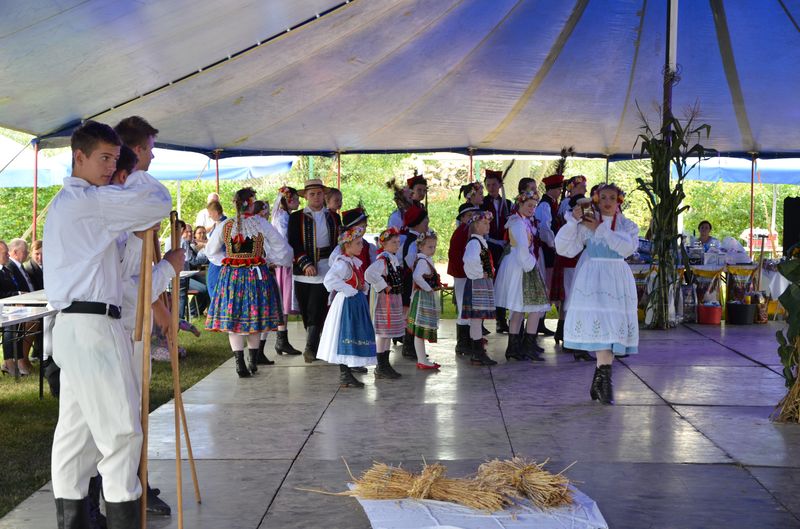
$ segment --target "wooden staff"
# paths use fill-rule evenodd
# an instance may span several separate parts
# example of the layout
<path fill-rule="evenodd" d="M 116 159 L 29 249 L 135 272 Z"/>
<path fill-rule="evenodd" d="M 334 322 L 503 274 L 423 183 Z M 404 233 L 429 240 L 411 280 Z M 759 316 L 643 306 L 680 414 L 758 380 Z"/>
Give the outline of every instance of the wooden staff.
<path fill-rule="evenodd" d="M 151 230 L 146 231 L 143 241 L 143 254 L 140 267 L 140 279 L 134 339 L 142 342 L 143 351 L 142 368 L 141 419 L 143 437 L 139 473 L 143 493 L 140 502 L 142 529 L 147 529 L 147 497 L 148 437 L 149 415 L 150 367 L 150 355 L 152 324 L 152 305 L 149 301 L 152 288 L 152 268 L 153 248 Z"/>

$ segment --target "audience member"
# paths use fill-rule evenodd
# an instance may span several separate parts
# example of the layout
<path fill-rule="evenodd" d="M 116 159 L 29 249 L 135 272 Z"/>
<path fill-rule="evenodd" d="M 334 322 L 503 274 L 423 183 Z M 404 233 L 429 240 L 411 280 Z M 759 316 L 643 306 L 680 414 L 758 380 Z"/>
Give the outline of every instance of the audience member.
<path fill-rule="evenodd" d="M 215 192 L 213 192 L 208 195 L 207 200 L 207 204 L 206 208 L 200 210 L 197 214 L 195 224 L 197 226 L 201 226 L 205 227 L 207 231 L 211 231 L 211 229 L 215 223 L 215 222 L 211 217 L 208 210 L 208 205 L 215 203 L 219 204 L 219 195 Z"/>
<path fill-rule="evenodd" d="M 42 249 L 42 240 L 36 240 L 31 244 L 30 253 L 30 258 L 23 265 L 23 269 L 30 278 L 33 284 L 34 290 L 41 290 L 44 288 L 43 283 L 43 277 L 42 266 L 43 262 Z"/>

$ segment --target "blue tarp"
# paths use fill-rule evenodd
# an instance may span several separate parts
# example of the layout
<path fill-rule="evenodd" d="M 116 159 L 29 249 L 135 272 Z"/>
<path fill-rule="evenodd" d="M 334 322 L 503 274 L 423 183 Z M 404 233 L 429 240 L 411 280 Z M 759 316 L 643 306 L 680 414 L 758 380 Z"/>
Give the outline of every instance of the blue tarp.
<path fill-rule="evenodd" d="M 774 159 L 756 159 L 755 174 L 752 174 L 752 165 L 750 160 L 740 158 L 714 157 L 702 161 L 691 170 L 687 176 L 688 179 L 712 182 L 750 183 L 752 175 L 755 183 L 774 184 L 787 184 L 800 185 L 800 159 L 796 158 Z M 673 176 L 677 174 L 673 166 Z"/>

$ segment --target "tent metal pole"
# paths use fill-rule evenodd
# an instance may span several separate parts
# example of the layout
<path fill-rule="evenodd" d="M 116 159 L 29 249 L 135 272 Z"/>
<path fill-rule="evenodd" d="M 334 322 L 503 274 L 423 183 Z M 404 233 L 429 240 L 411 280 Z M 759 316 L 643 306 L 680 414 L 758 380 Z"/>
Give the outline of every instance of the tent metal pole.
<path fill-rule="evenodd" d="M 610 166 L 609 157 L 606 157 L 605 162 L 605 183 L 608 184 L 609 180 L 609 168 Z"/>
<path fill-rule="evenodd" d="M 337 189 L 341 189 L 341 153 L 337 152 Z"/>
<path fill-rule="evenodd" d="M 307 158 L 308 158 L 308 180 L 313 179 L 314 171 L 314 157 L 309 155 Z"/>
<path fill-rule="evenodd" d="M 748 244 L 750 257 L 752 258 L 753 252 L 753 242 L 754 220 L 754 190 L 755 168 L 757 154 L 752 152 L 751 167 L 751 178 L 750 201 L 750 224 L 749 239 Z"/>
<path fill-rule="evenodd" d="M 677 66 L 677 36 L 678 14 L 678 0 L 667 0 L 666 52 L 664 74 L 663 97 L 663 106 L 662 110 L 663 116 L 662 126 L 667 126 L 668 120 L 672 118 L 672 89 Z"/>
<path fill-rule="evenodd" d="M 177 183 L 176 199 L 177 205 L 177 209 L 179 217 L 181 216 L 181 208 L 182 204 L 181 195 L 181 180 L 178 180 Z"/>
<path fill-rule="evenodd" d="M 469 168 L 470 166 L 469 173 L 470 177 L 469 179 L 470 183 L 474 181 L 474 164 L 473 155 L 473 151 L 470 147 L 470 149 L 468 149 L 469 157 Z"/>
<path fill-rule="evenodd" d="M 31 242 L 35 241 L 37 238 L 37 228 L 38 206 L 38 166 L 39 144 L 39 140 L 35 138 L 32 141 L 34 148 L 34 170 L 33 193 L 33 212 L 32 231 Z"/>
<path fill-rule="evenodd" d="M 220 151 L 218 150 L 214 150 L 215 158 L 216 180 L 216 193 L 219 194 L 219 155 Z"/>

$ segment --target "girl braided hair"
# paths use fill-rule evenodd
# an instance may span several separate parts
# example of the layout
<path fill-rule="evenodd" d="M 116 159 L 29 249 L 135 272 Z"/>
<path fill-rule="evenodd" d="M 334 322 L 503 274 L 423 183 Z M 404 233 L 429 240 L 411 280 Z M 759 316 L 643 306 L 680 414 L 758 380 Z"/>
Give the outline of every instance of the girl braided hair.
<path fill-rule="evenodd" d="M 236 209 L 237 231 L 241 234 L 241 215 L 246 212 L 250 205 L 254 202 L 256 194 L 255 190 L 251 187 L 246 187 L 237 191 L 234 196 L 234 204 Z"/>

